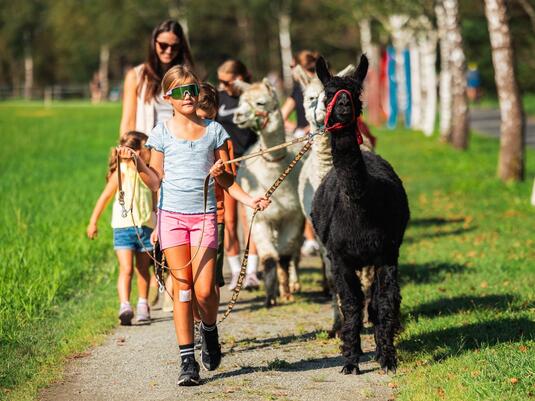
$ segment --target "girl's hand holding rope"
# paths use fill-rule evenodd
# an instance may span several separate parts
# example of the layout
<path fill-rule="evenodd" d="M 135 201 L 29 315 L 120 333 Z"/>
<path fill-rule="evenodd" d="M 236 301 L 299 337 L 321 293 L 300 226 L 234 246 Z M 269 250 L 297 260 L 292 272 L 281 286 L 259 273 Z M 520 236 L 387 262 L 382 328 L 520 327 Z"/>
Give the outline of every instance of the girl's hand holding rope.
<path fill-rule="evenodd" d="M 261 211 L 265 210 L 269 205 L 272 201 L 264 196 L 263 196 L 252 197 L 249 206 L 253 209 Z"/>
<path fill-rule="evenodd" d="M 221 175 L 226 171 L 225 168 L 224 162 L 220 159 L 218 159 L 210 169 L 210 175 L 215 178 Z"/>

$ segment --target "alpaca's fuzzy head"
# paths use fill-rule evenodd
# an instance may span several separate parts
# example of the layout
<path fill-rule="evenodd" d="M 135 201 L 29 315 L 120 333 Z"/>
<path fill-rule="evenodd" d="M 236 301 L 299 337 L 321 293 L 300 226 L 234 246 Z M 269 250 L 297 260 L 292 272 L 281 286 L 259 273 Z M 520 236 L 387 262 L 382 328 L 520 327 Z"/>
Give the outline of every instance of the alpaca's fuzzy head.
<path fill-rule="evenodd" d="M 266 78 L 262 82 L 247 84 L 243 83 L 241 88 L 242 92 L 239 102 L 239 105 L 234 115 L 233 121 L 241 128 L 249 128 L 257 130 L 260 120 L 262 120 L 262 115 L 268 115 L 279 111 L 277 95 L 274 89 Z"/>
<path fill-rule="evenodd" d="M 325 89 L 325 95 L 324 100 L 326 108 L 339 90 L 345 89 L 351 93 L 354 109 L 354 115 L 350 97 L 345 93 L 341 93 L 337 98 L 328 122 L 329 126 L 337 123 L 346 124 L 356 119 L 362 112 L 362 104 L 360 97 L 363 87 L 363 83 L 367 73 L 368 67 L 368 60 L 366 56 L 362 55 L 358 66 L 355 72 L 352 76 L 338 77 L 340 76 L 332 76 L 328 69 L 325 61 L 323 57 L 319 57 L 316 63 L 316 72 Z"/>

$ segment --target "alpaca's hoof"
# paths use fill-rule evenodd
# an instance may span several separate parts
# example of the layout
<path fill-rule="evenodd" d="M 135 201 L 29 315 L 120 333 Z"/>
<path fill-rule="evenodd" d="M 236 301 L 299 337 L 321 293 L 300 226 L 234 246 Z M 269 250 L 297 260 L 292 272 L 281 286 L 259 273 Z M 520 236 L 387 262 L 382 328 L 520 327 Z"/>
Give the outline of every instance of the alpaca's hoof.
<path fill-rule="evenodd" d="M 288 293 L 286 294 L 282 294 L 280 298 L 282 303 L 287 303 L 294 302 L 295 300 L 294 296 L 292 294 Z"/>
<path fill-rule="evenodd" d="M 290 292 L 293 293 L 299 293 L 301 290 L 301 286 L 299 282 L 295 282 L 290 284 Z"/>
<path fill-rule="evenodd" d="M 396 367 L 392 368 L 384 367 L 386 368 L 382 368 L 383 373 L 387 375 L 389 373 L 389 369 L 392 374 L 396 374 L 397 369 L 395 368 Z"/>
<path fill-rule="evenodd" d="M 381 368 L 386 375 L 389 371 L 393 374 L 395 374 L 397 370 L 397 360 L 395 356 L 391 356 L 377 355 L 379 356 L 375 358 L 379 363 L 381 367 Z"/>
<path fill-rule="evenodd" d="M 327 331 L 328 337 L 330 339 L 337 338 L 341 338 L 341 330 L 333 328 L 334 329 L 330 329 L 332 330 Z"/>
<path fill-rule="evenodd" d="M 277 305 L 277 302 L 275 298 L 267 298 L 264 303 L 264 305 L 266 308 L 270 308 Z"/>
<path fill-rule="evenodd" d="M 347 363 L 348 364 L 344 365 L 340 373 L 342 373 L 346 375 L 353 374 L 357 375 L 361 373 L 359 368 L 358 365 Z"/>

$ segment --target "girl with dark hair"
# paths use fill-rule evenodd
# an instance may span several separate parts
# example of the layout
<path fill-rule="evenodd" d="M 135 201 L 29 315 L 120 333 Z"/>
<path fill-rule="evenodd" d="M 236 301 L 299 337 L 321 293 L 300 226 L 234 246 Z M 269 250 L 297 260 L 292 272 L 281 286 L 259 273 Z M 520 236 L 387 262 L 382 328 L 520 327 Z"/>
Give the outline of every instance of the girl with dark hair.
<path fill-rule="evenodd" d="M 154 126 L 159 122 L 169 120 L 172 116 L 172 107 L 162 99 L 161 81 L 166 72 L 175 65 L 185 65 L 193 68 L 193 61 L 188 41 L 180 24 L 172 20 L 167 20 L 155 27 L 151 36 L 148 53 L 146 61 L 130 70 L 126 75 L 124 84 L 123 109 L 120 127 L 120 132 L 123 133 L 131 130 L 135 130 L 149 134 Z"/>

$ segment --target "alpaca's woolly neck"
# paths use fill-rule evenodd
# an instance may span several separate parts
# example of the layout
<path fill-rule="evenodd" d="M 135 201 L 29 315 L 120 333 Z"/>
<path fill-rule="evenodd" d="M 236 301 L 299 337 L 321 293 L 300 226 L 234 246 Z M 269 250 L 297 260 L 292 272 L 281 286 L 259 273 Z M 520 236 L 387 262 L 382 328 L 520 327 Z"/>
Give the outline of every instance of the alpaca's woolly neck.
<path fill-rule="evenodd" d="M 280 110 L 277 109 L 269 114 L 269 120 L 266 126 L 259 134 L 259 143 L 262 149 L 270 148 L 285 142 L 285 136 L 283 119 Z M 288 151 L 287 148 L 284 148 L 265 155 L 266 160 L 277 160 L 282 158 L 287 155 Z"/>
<path fill-rule="evenodd" d="M 365 195 L 368 181 L 368 175 L 361 151 L 355 133 L 355 126 L 352 124 L 344 130 L 331 134 L 331 144 L 334 169 L 342 192 L 348 195 L 350 199 L 360 199 Z"/>

